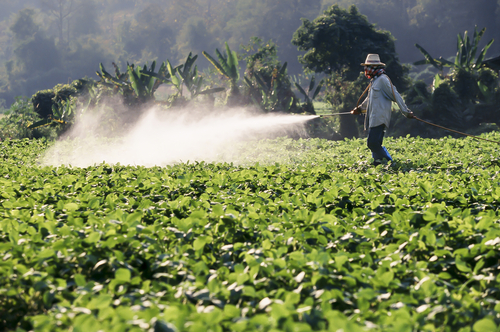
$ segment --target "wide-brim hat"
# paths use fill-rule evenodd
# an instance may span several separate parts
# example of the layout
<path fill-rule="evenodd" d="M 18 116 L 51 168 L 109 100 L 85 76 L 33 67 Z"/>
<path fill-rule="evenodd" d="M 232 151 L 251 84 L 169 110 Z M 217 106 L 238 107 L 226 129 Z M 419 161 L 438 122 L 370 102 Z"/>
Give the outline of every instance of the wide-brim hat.
<path fill-rule="evenodd" d="M 365 62 L 366 63 L 361 63 L 362 66 L 385 66 L 385 63 L 382 63 L 378 54 L 368 54 L 366 59 Z"/>

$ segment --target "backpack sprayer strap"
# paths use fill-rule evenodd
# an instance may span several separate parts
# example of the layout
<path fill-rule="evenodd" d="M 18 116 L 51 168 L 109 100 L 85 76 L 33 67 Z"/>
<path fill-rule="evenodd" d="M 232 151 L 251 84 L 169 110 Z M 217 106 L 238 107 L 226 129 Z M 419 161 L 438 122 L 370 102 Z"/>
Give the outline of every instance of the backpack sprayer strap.
<path fill-rule="evenodd" d="M 394 102 L 398 103 L 397 102 L 397 100 L 394 90 L 394 85 L 393 85 L 391 80 L 386 74 L 386 76 L 388 79 L 390 83 L 392 92 L 394 98 Z M 406 116 L 402 110 L 398 107 L 401 113 L 406 117 Z"/>
<path fill-rule="evenodd" d="M 370 81 L 370 83 L 359 98 L 356 105 L 355 109 L 358 109 L 362 99 L 367 92 L 368 92 L 370 88 L 372 83 Z M 359 112 L 362 113 L 367 113 L 365 112 Z"/>

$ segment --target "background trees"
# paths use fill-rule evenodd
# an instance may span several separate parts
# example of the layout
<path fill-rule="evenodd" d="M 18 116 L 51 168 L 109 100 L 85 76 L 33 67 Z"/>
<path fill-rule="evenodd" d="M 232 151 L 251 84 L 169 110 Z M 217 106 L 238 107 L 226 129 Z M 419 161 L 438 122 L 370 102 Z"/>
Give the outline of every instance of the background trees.
<path fill-rule="evenodd" d="M 169 60 L 175 66 L 181 64 L 189 53 L 201 55 L 202 51 L 210 52 L 223 46 L 226 41 L 232 50 L 247 44 L 253 36 L 274 44 L 280 66 L 286 64 L 286 72 L 297 80 L 304 76 L 303 70 L 318 71 L 329 77 L 327 98 L 336 112 L 347 110 L 355 104 L 358 91 L 367 81 L 358 77 L 360 70 L 359 64 L 369 52 L 377 52 L 388 65 L 390 76 L 399 90 L 405 90 L 407 84 L 406 65 L 421 58 L 414 44 L 424 45 L 428 53 L 441 55 L 445 59 L 452 59 L 455 55 L 456 34 L 467 30 L 472 31 L 475 25 L 486 28 L 481 47 L 494 36 L 499 27 L 500 2 L 493 0 L 479 0 L 474 2 L 462 0 L 435 1 L 419 0 L 382 0 L 377 2 L 364 0 L 171 0 L 167 2 L 152 0 L 0 0 L 2 11 L 0 15 L 0 105 L 10 106 L 16 96 L 30 96 L 38 91 L 88 76 L 94 78 L 100 62 L 109 67 L 113 61 L 124 69 L 128 62 L 141 64 Z M 414 78 L 426 77 L 424 84 L 431 84 L 437 70 L 414 66 L 409 74 Z M 206 57 L 198 57 L 199 73 L 213 69 Z M 494 43 L 489 51 L 492 56 L 500 54 L 500 43 Z M 310 76 L 299 85 L 306 86 L 310 77 Z M 357 136 L 353 131 L 345 136 Z"/>
<path fill-rule="evenodd" d="M 313 21 L 305 19 L 302 25 L 296 32 L 292 41 L 297 47 L 306 53 L 298 59 L 308 70 L 315 72 L 322 72 L 328 75 L 329 88 L 328 89 L 327 98 L 336 112 L 348 112 L 354 107 L 366 84 L 366 80 L 358 79 L 362 70 L 361 63 L 365 60 L 367 53 L 378 53 L 386 66 L 391 78 L 400 91 L 404 91 L 409 83 L 406 76 L 408 70 L 401 65 L 397 56 L 393 36 L 388 32 L 377 30 L 375 26 L 369 22 L 365 16 L 361 15 L 355 6 L 351 6 L 346 10 L 334 4 Z M 357 137 L 359 133 L 354 117 L 343 116 L 339 119 L 341 135 L 345 137 Z"/>
<path fill-rule="evenodd" d="M 327 74 L 342 73 L 345 79 L 351 81 L 356 79 L 362 69 L 360 65 L 365 60 L 367 53 L 377 53 L 386 64 L 392 79 L 397 86 L 405 85 L 404 70 L 399 61 L 395 48 L 394 40 L 390 33 L 378 30 L 367 20 L 366 16 L 361 15 L 356 7 L 352 6 L 346 10 L 334 4 L 320 16 L 312 21 L 305 19 L 302 25 L 295 33 L 292 42 L 299 50 L 306 51 L 304 55 L 299 57 L 299 61 L 308 69 L 315 72 L 323 72 Z"/>

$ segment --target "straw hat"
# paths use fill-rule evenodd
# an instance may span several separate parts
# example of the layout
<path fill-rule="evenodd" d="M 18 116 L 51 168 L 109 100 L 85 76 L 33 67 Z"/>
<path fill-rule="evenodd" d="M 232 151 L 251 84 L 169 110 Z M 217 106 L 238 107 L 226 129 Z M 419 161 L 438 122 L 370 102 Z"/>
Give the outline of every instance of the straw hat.
<path fill-rule="evenodd" d="M 385 63 L 382 63 L 378 54 L 368 54 L 366 59 L 365 62 L 366 63 L 361 63 L 362 66 L 385 66 Z"/>

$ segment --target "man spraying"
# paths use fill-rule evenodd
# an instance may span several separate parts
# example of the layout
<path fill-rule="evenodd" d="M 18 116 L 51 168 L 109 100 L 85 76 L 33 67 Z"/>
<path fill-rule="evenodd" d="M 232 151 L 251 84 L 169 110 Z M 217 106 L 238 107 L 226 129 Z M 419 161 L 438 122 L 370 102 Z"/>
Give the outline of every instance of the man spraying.
<path fill-rule="evenodd" d="M 370 84 L 363 94 L 364 95 L 368 90 L 368 95 L 362 103 L 351 111 L 352 114 L 357 114 L 366 113 L 365 118 L 365 129 L 369 128 L 367 143 L 368 148 L 371 150 L 375 165 L 381 164 L 384 160 L 389 161 L 393 160 L 386 148 L 382 146 L 385 130 L 389 127 L 391 116 L 391 106 L 393 101 L 397 103 L 402 114 L 407 118 L 414 118 L 414 114 L 408 108 L 385 72 L 385 64 L 381 62 L 378 54 L 368 54 L 365 63 L 360 64 L 364 67 L 364 73 L 367 78 L 371 80 Z"/>

